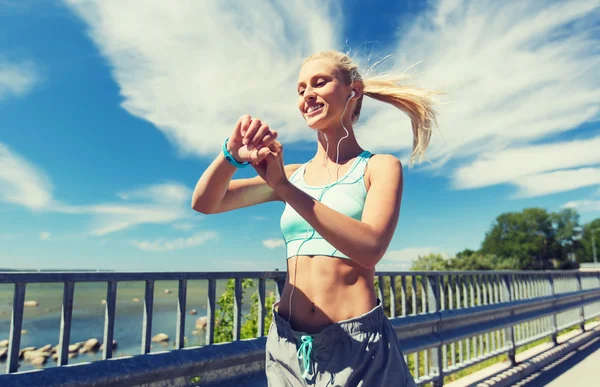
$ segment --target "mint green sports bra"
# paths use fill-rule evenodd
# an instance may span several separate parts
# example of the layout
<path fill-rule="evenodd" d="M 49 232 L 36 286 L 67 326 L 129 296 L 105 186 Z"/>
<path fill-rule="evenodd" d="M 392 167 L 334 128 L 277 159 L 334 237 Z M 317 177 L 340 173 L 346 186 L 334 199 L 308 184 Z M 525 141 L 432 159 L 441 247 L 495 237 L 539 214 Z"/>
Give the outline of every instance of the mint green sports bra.
<path fill-rule="evenodd" d="M 304 180 L 305 168 L 307 164 L 300 166 L 289 179 L 291 183 L 314 198 L 332 209 L 361 221 L 367 191 L 364 182 L 365 169 L 372 154 L 364 150 L 355 160 L 346 173 L 336 182 L 323 186 L 308 186 Z M 350 259 L 339 251 L 319 235 L 290 205 L 286 204 L 280 220 L 280 226 L 286 246 L 287 258 L 304 255 L 311 256 L 316 255 L 329 256 Z"/>

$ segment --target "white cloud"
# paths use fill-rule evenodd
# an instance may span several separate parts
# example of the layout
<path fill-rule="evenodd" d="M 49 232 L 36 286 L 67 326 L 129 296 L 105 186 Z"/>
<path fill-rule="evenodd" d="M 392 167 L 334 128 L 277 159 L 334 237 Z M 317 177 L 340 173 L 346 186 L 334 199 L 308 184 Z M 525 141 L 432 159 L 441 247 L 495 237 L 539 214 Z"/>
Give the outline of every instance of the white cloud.
<path fill-rule="evenodd" d="M 285 244 L 284 240 L 282 239 L 268 239 L 262 241 L 263 246 L 270 249 L 273 249 L 284 246 Z"/>
<path fill-rule="evenodd" d="M 189 207 L 189 199 L 192 192 L 185 186 L 178 183 L 166 183 L 162 184 L 151 185 L 128 192 L 119 194 L 120 198 L 126 198 L 125 202 L 93 204 L 81 206 L 74 206 L 63 204 L 55 207 L 55 211 L 74 214 L 87 214 L 92 215 L 90 234 L 100 236 L 127 229 L 142 224 L 166 224 L 187 218 L 193 215 Z"/>
<path fill-rule="evenodd" d="M 538 162 L 524 152 L 528 144 L 544 142 L 552 135 L 573 130 L 579 125 L 597 118 L 600 110 L 600 78 L 595 75 L 600 59 L 598 36 L 591 27 L 597 24 L 598 0 L 504 2 L 496 1 L 439 0 L 432 2 L 429 9 L 399 25 L 397 44 L 392 48 L 376 47 L 383 55 L 391 51 L 396 53 L 381 69 L 405 70 L 418 62 L 408 73 L 415 74 L 415 85 L 448 92 L 438 107 L 441 136 L 434 136 L 428 156 L 433 163 L 429 168 L 460 168 L 453 176 L 455 188 L 477 187 L 515 181 L 520 174 L 508 168 L 489 169 L 484 167 L 511 156 L 513 148 L 523 159 L 510 159 L 509 166 L 521 161 L 530 174 L 551 171 L 558 163 L 548 156 L 553 148 L 569 147 L 576 150 L 557 154 L 562 161 L 572 156 L 580 161 L 568 161 L 572 169 L 590 163 L 576 156 L 592 149 L 584 141 L 563 143 L 537 148 Z M 296 111 L 293 85 L 303 56 L 318 50 L 344 47 L 337 38 L 342 23 L 331 15 L 341 15 L 334 1 L 326 6 L 317 1 L 291 2 L 262 0 L 230 7 L 218 1 L 162 3 L 148 3 L 141 0 L 115 3 L 68 0 L 68 4 L 89 26 L 90 36 L 110 63 L 124 99 L 123 106 L 127 111 L 156 125 L 182 153 L 212 156 L 241 114 L 248 113 L 266 120 L 279 130 L 285 142 L 314 138 Z M 364 147 L 377 151 L 397 151 L 405 154 L 412 146 L 409 120 L 390 106 L 365 98 L 363 120 L 356 131 Z M 370 59 L 364 62 L 364 70 L 375 61 Z M 447 164 L 452 158 L 459 164 Z M 198 23 L 198 15 L 206 22 Z"/>
<path fill-rule="evenodd" d="M 192 223 L 188 223 L 184 222 L 182 223 L 176 223 L 172 225 L 173 228 L 177 230 L 184 231 L 189 231 L 194 228 L 194 225 Z"/>
<path fill-rule="evenodd" d="M 411 263 L 415 260 L 420 256 L 424 256 L 430 254 L 440 254 L 448 259 L 451 255 L 453 250 L 451 249 L 436 247 L 411 247 L 400 250 L 392 250 L 387 252 L 382 259 L 382 261 L 393 262 L 406 262 Z"/>
<path fill-rule="evenodd" d="M 304 56 L 315 51 L 339 47 L 334 37 L 339 24 L 330 15 L 340 15 L 323 2 L 315 0 L 297 2 L 262 0 L 232 4 L 216 0 L 206 1 L 149 2 L 142 0 L 111 2 L 90 2 L 67 0 L 67 5 L 88 24 L 90 36 L 110 63 L 124 99 L 123 106 L 128 112 L 152 123 L 183 153 L 208 155 L 212 156 L 232 129 L 239 116 L 246 113 L 265 119 L 288 140 L 306 136 L 310 132 L 304 128 L 303 121 L 296 107 L 295 83 L 300 62 Z"/>
<path fill-rule="evenodd" d="M 449 258 L 453 256 L 456 250 L 454 249 L 435 247 L 428 247 L 425 246 L 421 247 L 411 247 L 400 250 L 389 250 L 382 259 L 376 266 L 376 271 L 405 271 L 410 269 L 414 261 L 417 260 L 419 256 L 424 256 L 430 254 L 439 254 L 445 258 Z"/>
<path fill-rule="evenodd" d="M 119 194 L 123 201 L 114 203 L 94 203 L 86 205 L 72 205 L 53 199 L 50 180 L 44 172 L 22 157 L 0 142 L 0 201 L 19 205 L 33 210 L 85 215 L 91 216 L 91 227 L 89 231 L 90 235 L 103 235 L 127 229 L 144 223 L 157 224 L 165 224 L 188 218 L 194 214 L 189 207 L 190 189 L 179 183 L 173 182 L 151 185 Z"/>
<path fill-rule="evenodd" d="M 594 200 L 586 199 L 584 200 L 580 200 L 572 201 L 568 202 L 563 205 L 564 208 L 571 208 L 575 209 L 580 212 L 600 212 L 600 200 Z"/>
<path fill-rule="evenodd" d="M 521 178 L 516 181 L 520 189 L 518 197 L 531 197 L 566 191 L 593 185 L 600 184 L 600 168 L 583 168 L 574 170 L 564 170 L 545 173 Z"/>
<path fill-rule="evenodd" d="M 32 89 L 39 81 L 39 76 L 31 62 L 9 63 L 4 61 L 0 61 L 0 100 L 1 100 L 11 95 L 19 97 L 24 95 Z"/>
<path fill-rule="evenodd" d="M 52 202 L 51 184 L 47 176 L 35 166 L 16 153 L 12 151 L 5 145 L 0 142 L 0 201 L 16 204 L 26 207 L 33 210 L 42 210 L 48 207 Z"/>
<path fill-rule="evenodd" d="M 51 233 L 49 232 L 41 232 L 40 235 L 40 240 L 49 240 L 51 236 Z"/>
<path fill-rule="evenodd" d="M 599 162 L 599 137 L 593 140 L 595 145 L 581 141 L 558 142 L 552 145 L 525 146 L 529 143 L 546 141 L 553 135 L 574 130 L 578 125 L 598 118 L 600 107 L 600 78 L 596 75 L 600 60 L 599 39 L 592 26 L 598 24 L 598 0 L 555 2 L 536 0 L 521 2 L 440 0 L 428 11 L 419 16 L 399 32 L 397 54 L 388 63 L 389 68 L 403 70 L 420 61 L 409 73 L 414 73 L 416 85 L 448 92 L 440 101 L 448 102 L 437 106 L 441 136 L 434 136 L 428 155 L 435 168 L 456 166 L 447 162 L 452 159 L 461 167 L 453 175 L 455 188 L 479 187 L 514 181 L 517 177 L 564 167 L 579 167 Z M 409 121 L 391 107 L 365 99 L 366 122 L 357 134 L 367 147 L 384 150 L 410 150 L 412 145 Z"/>
<path fill-rule="evenodd" d="M 582 166 L 591 166 L 600 163 L 600 136 L 590 139 L 569 141 L 547 144 L 518 147 L 488 154 L 479 158 L 474 162 L 459 168 L 454 172 L 453 178 L 457 188 L 475 188 L 488 186 L 501 183 L 515 182 L 545 172 Z"/>
<path fill-rule="evenodd" d="M 187 238 L 167 239 L 162 238 L 151 241 L 141 241 L 135 240 L 131 243 L 139 249 L 150 252 L 161 252 L 172 251 L 186 248 L 195 247 L 217 238 L 217 233 L 213 232 L 201 232 Z"/>

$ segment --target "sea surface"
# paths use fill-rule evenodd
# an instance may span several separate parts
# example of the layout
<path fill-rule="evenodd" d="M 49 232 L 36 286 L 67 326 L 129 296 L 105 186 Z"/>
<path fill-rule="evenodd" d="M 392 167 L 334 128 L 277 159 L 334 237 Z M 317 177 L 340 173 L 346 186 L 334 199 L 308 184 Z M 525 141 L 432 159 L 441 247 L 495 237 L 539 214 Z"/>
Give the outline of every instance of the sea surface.
<path fill-rule="evenodd" d="M 25 307 L 22 329 L 26 331 L 21 337 L 21 348 L 32 346 L 38 348 L 48 344 L 55 346 L 59 341 L 63 288 L 63 284 L 27 284 L 25 300 L 39 302 L 38 307 Z M 118 282 L 114 338 L 117 342 L 117 346 L 113 352 L 114 357 L 134 355 L 139 354 L 141 350 L 145 282 Z M 96 338 L 102 342 L 104 333 L 105 305 L 101 302 L 106 299 L 106 282 L 75 283 L 74 302 L 72 318 L 71 343 L 83 342 L 91 338 Z M 155 285 L 152 327 L 152 335 L 165 332 L 170 338 L 167 343 L 152 343 L 151 352 L 158 352 L 174 349 L 177 319 L 178 281 L 156 281 Z M 206 316 L 207 294 L 207 280 L 188 281 L 185 332 L 185 347 L 201 346 L 205 344 L 206 331 L 195 328 L 197 319 Z M 0 286 L 0 341 L 9 338 L 14 286 L 4 284 Z M 101 351 L 94 353 L 79 354 L 76 358 L 69 359 L 69 364 L 101 360 Z M 244 290 L 242 315 L 249 314 L 250 298 L 257 288 L 251 287 Z M 227 285 L 225 280 L 218 280 L 217 285 L 217 301 Z M 21 360 L 19 371 L 35 369 L 30 363 Z M 6 373 L 6 358 L 0 362 L 0 374 Z M 275 290 L 275 284 L 267 280 L 267 293 Z M 54 367 L 57 363 L 49 358 L 43 368 Z M 195 315 L 189 314 L 192 309 L 197 310 Z"/>

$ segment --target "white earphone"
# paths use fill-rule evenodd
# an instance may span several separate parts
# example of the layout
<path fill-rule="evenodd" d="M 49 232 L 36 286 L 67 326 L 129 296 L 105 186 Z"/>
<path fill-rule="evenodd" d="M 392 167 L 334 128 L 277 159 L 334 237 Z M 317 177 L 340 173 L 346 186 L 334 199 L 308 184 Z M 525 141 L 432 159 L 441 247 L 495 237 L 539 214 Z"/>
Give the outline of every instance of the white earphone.
<path fill-rule="evenodd" d="M 349 99 L 350 99 L 356 95 L 354 90 L 353 90 L 350 95 Z"/>

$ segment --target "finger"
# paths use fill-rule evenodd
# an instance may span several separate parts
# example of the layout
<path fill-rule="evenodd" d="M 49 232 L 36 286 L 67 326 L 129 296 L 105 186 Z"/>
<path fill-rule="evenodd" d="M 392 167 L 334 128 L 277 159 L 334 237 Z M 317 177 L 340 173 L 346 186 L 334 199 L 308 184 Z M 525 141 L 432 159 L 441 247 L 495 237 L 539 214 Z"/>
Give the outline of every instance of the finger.
<path fill-rule="evenodd" d="M 279 152 L 281 149 L 281 144 L 277 141 L 273 141 L 268 148 L 273 152 Z"/>
<path fill-rule="evenodd" d="M 270 152 L 271 151 L 267 148 L 263 148 L 259 150 L 255 150 L 251 152 L 249 158 L 250 162 L 258 163 L 259 162 L 265 159 L 265 158 Z"/>
<path fill-rule="evenodd" d="M 270 147 L 270 146 L 276 139 L 278 135 L 277 131 L 272 130 L 268 132 L 267 132 L 262 139 L 262 143 L 258 145 L 260 146 L 258 147 Z"/>
<path fill-rule="evenodd" d="M 250 140 L 249 145 L 253 148 L 257 148 L 260 143 L 263 139 L 266 134 L 270 133 L 270 129 L 268 124 L 266 123 L 262 123 L 262 124 L 254 136 Z"/>
<path fill-rule="evenodd" d="M 252 139 L 257 131 L 260 127 L 262 123 L 260 119 L 254 118 L 251 122 L 249 126 L 244 135 L 243 142 L 244 145 L 249 145 L 250 140 Z"/>
<path fill-rule="evenodd" d="M 236 141 L 241 141 L 242 137 L 241 131 L 242 129 L 242 125 L 244 117 L 250 117 L 246 115 L 242 115 L 244 116 L 240 116 L 240 117 L 236 123 L 232 134 L 231 137 L 232 140 L 238 142 Z"/>
<path fill-rule="evenodd" d="M 240 118 L 241 122 L 240 127 L 240 137 L 243 137 L 247 130 L 249 125 L 250 125 L 252 118 L 250 115 L 245 115 Z"/>

